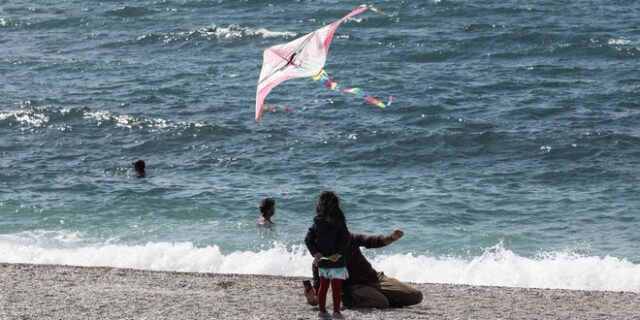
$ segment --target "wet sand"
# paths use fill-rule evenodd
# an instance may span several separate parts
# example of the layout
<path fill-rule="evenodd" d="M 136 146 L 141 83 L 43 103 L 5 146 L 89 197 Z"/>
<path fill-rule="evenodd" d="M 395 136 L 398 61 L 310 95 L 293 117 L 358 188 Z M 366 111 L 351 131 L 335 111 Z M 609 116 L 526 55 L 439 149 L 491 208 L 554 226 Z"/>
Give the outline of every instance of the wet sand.
<path fill-rule="evenodd" d="M 316 319 L 317 310 L 308 305 L 302 294 L 301 278 L 254 275 L 239 275 L 165 272 L 95 267 L 82 267 L 16 264 L 0 264 L 0 319 Z M 606 319 L 640 319 L 640 294 L 616 292 L 557 290 L 434 284 L 417 284 L 426 297 L 421 304 L 407 308 L 383 310 L 368 309 L 344 310 L 346 319 Z"/>

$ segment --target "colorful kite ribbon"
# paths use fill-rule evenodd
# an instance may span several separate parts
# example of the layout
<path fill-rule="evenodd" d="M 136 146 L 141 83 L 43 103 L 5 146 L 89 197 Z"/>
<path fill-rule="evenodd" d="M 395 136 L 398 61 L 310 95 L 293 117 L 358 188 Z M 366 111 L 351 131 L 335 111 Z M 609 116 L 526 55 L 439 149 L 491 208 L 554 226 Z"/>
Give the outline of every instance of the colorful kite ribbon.
<path fill-rule="evenodd" d="M 375 98 L 370 96 L 364 91 L 360 88 L 354 87 L 341 90 L 342 93 L 348 93 L 353 94 L 358 97 L 363 99 L 381 108 L 391 105 L 392 99 L 393 101 L 393 96 L 390 96 L 386 104 Z M 324 69 L 320 69 L 322 70 L 316 75 L 311 78 L 315 81 L 321 81 L 322 85 L 331 90 L 339 90 L 340 88 L 338 84 L 328 75 Z"/>
<path fill-rule="evenodd" d="M 386 104 L 375 98 L 370 96 L 364 91 L 360 88 L 354 87 L 341 90 L 342 93 L 350 93 L 371 103 L 381 108 L 391 105 L 393 100 L 393 96 L 389 97 L 387 104 Z M 328 75 L 324 69 L 321 69 L 319 73 L 311 78 L 315 81 L 319 81 L 326 87 L 331 90 L 339 90 L 338 84 Z M 372 5 L 366 5 L 367 9 L 378 14 L 392 17 L 397 15 L 397 13 L 393 13 L 389 14 L 378 8 Z"/>

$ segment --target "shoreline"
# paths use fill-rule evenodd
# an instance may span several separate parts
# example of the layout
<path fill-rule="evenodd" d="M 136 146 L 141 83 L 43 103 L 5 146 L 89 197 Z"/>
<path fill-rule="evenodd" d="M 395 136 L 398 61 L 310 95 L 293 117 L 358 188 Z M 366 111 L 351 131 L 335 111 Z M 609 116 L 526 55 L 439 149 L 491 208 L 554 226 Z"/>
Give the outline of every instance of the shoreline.
<path fill-rule="evenodd" d="M 309 278 L 261 275 L 195 273 L 75 266 L 0 263 L 0 319 L 264 319 L 316 319 L 317 309 L 308 305 L 304 297 L 301 281 Z M 640 319 L 637 308 L 640 304 L 640 294 L 630 292 L 588 291 L 557 289 L 538 289 L 426 283 L 413 285 L 423 291 L 424 299 L 420 304 L 406 308 L 382 310 L 372 309 L 346 309 L 343 313 L 347 319 L 534 319 Z"/>

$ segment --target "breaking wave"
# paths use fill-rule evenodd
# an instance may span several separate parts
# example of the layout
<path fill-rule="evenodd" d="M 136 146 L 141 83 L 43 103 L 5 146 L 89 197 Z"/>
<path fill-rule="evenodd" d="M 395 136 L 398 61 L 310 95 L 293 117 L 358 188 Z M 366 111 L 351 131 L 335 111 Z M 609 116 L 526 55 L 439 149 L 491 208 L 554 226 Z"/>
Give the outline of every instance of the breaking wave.
<path fill-rule="evenodd" d="M 309 276 L 311 259 L 303 245 L 288 246 L 281 243 L 275 243 L 269 248 L 253 251 L 239 251 L 223 253 L 217 245 L 199 247 L 189 242 L 151 242 L 135 245 L 126 245 L 106 242 L 98 244 L 89 244 L 83 234 L 52 232 L 27 232 L 16 234 L 0 235 L 0 262 L 12 263 L 57 264 L 83 266 L 100 266 L 169 271 L 276 275 L 285 276 Z M 485 250 L 482 255 L 474 257 L 440 257 L 410 253 L 400 254 L 381 254 L 369 257 L 374 267 L 388 275 L 406 281 L 421 283 L 442 283 L 514 287 L 640 292 L 640 266 L 627 260 L 609 256 L 602 257 L 581 255 L 571 252 L 549 252 L 530 257 L 521 256 L 499 244 Z"/>
<path fill-rule="evenodd" d="M 148 34 L 137 37 L 135 42 L 142 43 L 153 43 L 160 42 L 169 43 L 183 41 L 189 41 L 190 39 L 197 38 L 210 41 L 230 39 L 252 38 L 256 37 L 261 38 L 274 38 L 279 37 L 286 38 L 295 36 L 297 33 L 289 32 L 270 31 L 264 28 L 255 28 L 244 27 L 237 25 L 219 26 L 213 25 L 204 27 L 194 30 L 156 34 Z"/>
<path fill-rule="evenodd" d="M 105 110 L 92 109 L 84 107 L 58 108 L 59 107 L 32 107 L 27 105 L 15 110 L 0 111 L 0 124 L 6 122 L 11 126 L 15 123 L 20 129 L 41 128 L 54 128 L 58 126 L 65 126 L 78 125 L 71 120 L 84 120 L 96 126 L 110 125 L 116 128 L 127 129 L 132 129 L 136 128 L 149 130 L 150 132 L 154 132 L 165 129 L 185 129 L 190 128 L 213 127 L 213 124 L 204 122 L 189 122 L 173 121 L 162 118 L 155 118 L 136 116 Z"/>

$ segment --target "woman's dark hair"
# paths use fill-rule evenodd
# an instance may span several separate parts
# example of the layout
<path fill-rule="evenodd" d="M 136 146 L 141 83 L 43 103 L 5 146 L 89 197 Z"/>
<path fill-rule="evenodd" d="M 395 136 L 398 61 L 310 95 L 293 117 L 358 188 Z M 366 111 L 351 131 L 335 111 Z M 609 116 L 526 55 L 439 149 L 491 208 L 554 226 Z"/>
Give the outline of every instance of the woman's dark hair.
<path fill-rule="evenodd" d="M 339 199 L 337 195 L 333 192 L 328 190 L 323 192 L 319 195 L 316 209 L 316 213 L 320 216 L 324 217 L 329 223 L 347 222 L 344 214 L 340 207 Z"/>
<path fill-rule="evenodd" d="M 275 204 L 275 200 L 272 198 L 266 198 L 264 199 L 263 199 L 260 205 L 260 211 L 263 215 L 267 213 Z"/>

